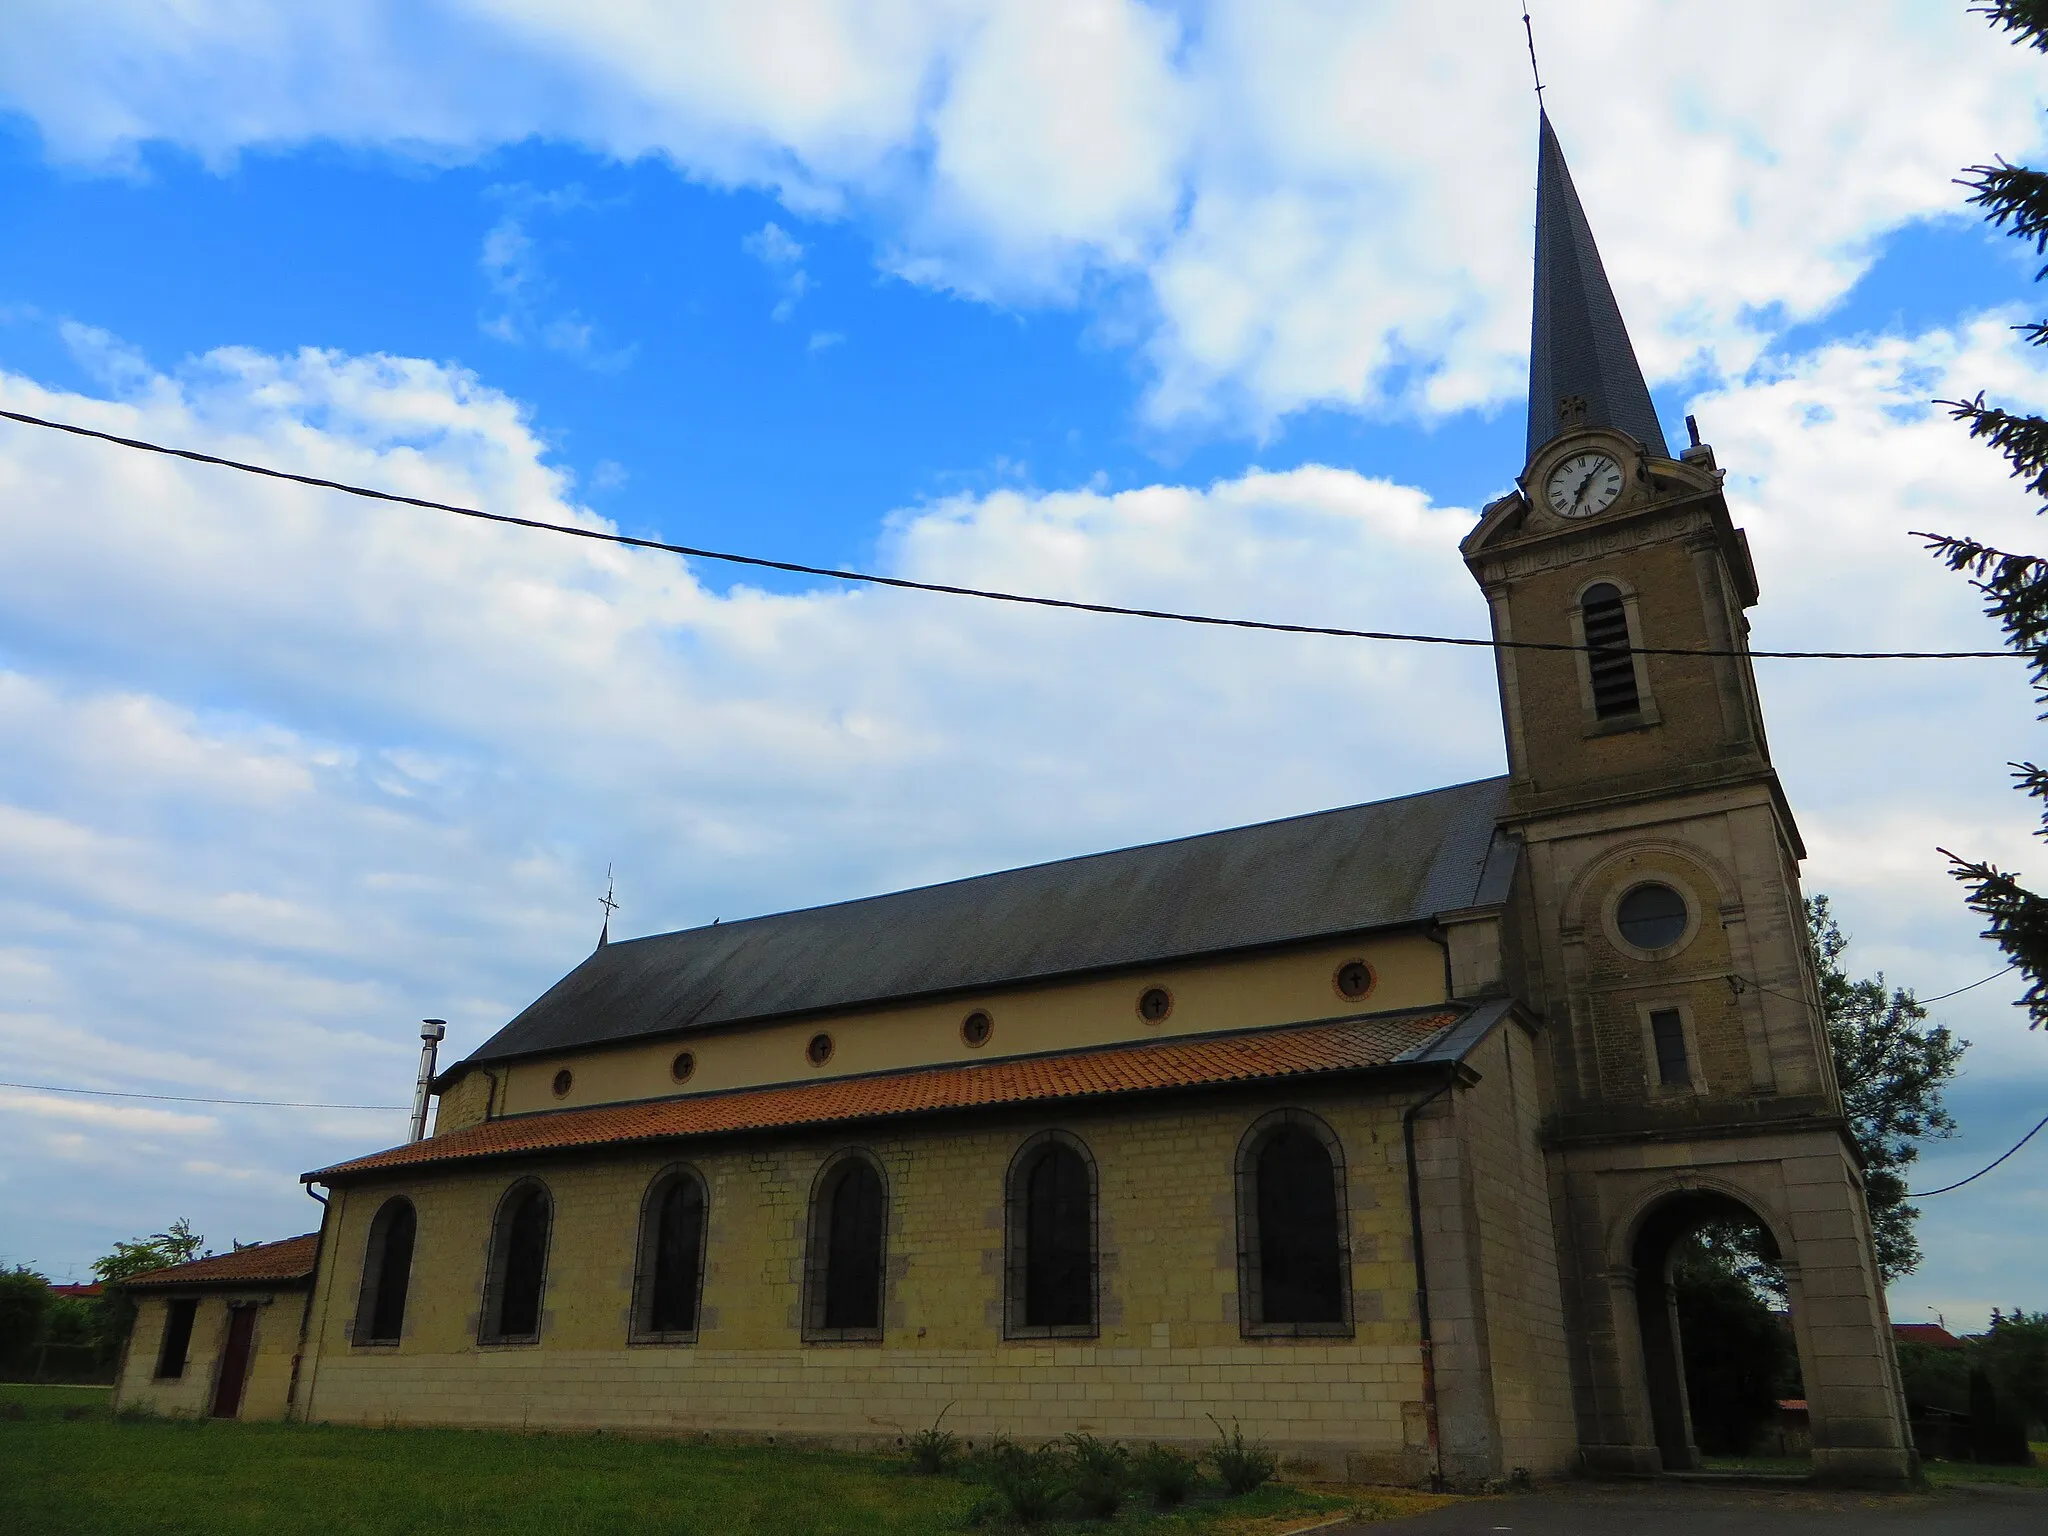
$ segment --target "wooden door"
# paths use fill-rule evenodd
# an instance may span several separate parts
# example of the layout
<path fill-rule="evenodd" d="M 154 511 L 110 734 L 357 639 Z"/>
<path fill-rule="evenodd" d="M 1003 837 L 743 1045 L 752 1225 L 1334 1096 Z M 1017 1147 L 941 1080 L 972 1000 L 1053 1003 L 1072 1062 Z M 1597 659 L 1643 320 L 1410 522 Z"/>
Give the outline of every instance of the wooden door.
<path fill-rule="evenodd" d="M 224 1348 L 211 1412 L 214 1417 L 233 1418 L 238 1414 L 249 1367 L 254 1327 L 258 1309 L 251 1304 L 230 1307 L 228 1334 Z"/>

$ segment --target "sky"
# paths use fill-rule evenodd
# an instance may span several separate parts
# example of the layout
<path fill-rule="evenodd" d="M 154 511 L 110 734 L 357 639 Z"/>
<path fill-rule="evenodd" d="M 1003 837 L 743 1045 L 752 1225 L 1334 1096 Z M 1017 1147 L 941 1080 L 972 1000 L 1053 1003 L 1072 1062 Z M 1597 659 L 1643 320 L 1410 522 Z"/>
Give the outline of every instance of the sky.
<path fill-rule="evenodd" d="M 1356 627 L 1483 634 L 1487 615 L 1455 545 L 1523 461 L 1536 121 L 1514 0 L 752 4 L 426 0 L 315 8 L 253 0 L 14 0 L 0 66 L 0 406 L 444 501 L 712 548 L 1097 601 Z M 1502 771 L 1498 703 L 1483 654 L 1159 626 L 814 582 L 380 506 L 0 425 L 0 1080 L 142 1093 L 404 1106 L 423 1015 L 448 1019 L 450 1056 L 472 1049 L 590 950 L 612 869 L 619 936 L 673 929 L 1424 789 Z M 2048 409 L 2048 360 L 2012 332 L 2043 305 L 2029 252 L 1973 219 L 1953 178 L 1970 163 L 2040 153 L 2048 61 L 2002 42 L 1958 0 L 1544 0 L 1535 7 L 1547 99 L 1671 438 L 1696 414 L 1757 556 L 1759 648 L 1980 650 L 1997 642 L 1967 584 L 1935 567 L 1911 535 L 1928 527 L 2038 548 L 2029 498 L 1931 402 L 1984 390 L 2017 408 Z M 2005 764 L 2039 754 L 2035 704 L 2015 663 L 1759 663 L 1775 756 L 1855 971 L 1940 995 L 1999 969 L 1946 872 L 1945 847 L 2038 874 L 2044 861 Z M 253 1108 L 0 1089 L 0 1261 L 74 1279 L 113 1243 L 187 1216 L 215 1247 L 313 1227 L 298 1173 L 402 1138 L 403 1111 Z M 1992 1306 L 2048 1307 L 2048 1139 L 1924 1211 L 1925 1263 L 1891 1290 L 1893 1317 L 1980 1327 Z M 1919 1188 L 1973 1172 L 2048 1112 L 2048 1038 L 2028 1031 L 2007 977 L 1935 1007 L 1973 1045 L 1949 1097 L 1961 1134 L 1926 1150 Z"/>

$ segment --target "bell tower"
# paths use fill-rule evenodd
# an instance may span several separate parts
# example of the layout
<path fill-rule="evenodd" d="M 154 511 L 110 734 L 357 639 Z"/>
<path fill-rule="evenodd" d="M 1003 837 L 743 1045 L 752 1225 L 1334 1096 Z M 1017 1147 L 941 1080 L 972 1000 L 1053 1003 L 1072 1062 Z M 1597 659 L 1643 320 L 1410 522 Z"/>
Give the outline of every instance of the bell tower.
<path fill-rule="evenodd" d="M 1510 774 L 1509 808 L 1501 824 L 1524 845 L 1512 911 L 1523 965 L 1514 989 L 1543 1026 L 1549 1111 L 1546 1130 L 1581 1442 L 1590 1470 L 1644 1472 L 1697 1466 L 1669 1275 L 1676 1243 L 1709 1220 L 1751 1224 L 1784 1266 L 1813 1428 L 1816 1475 L 1855 1480 L 1903 1480 L 1913 1458 L 1860 1176 L 1846 1132 L 1807 951 L 1798 870 L 1805 848 L 1770 759 L 1743 615 L 1760 597 L 1745 537 L 1730 517 L 1713 451 L 1697 440 L 1672 457 L 1548 115 L 1541 120 L 1527 459 L 1514 491 L 1487 507 L 1461 549 L 1490 606 Z"/>

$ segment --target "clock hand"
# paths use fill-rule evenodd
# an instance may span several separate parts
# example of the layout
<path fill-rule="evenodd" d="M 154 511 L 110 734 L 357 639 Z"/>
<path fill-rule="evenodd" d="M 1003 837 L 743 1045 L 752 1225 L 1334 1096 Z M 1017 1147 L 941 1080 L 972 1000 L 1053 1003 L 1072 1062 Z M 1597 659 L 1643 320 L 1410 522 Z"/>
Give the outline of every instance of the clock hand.
<path fill-rule="evenodd" d="M 1596 469 L 1585 476 L 1575 493 L 1572 505 L 1576 508 L 1583 499 L 1586 492 L 1600 471 Z"/>

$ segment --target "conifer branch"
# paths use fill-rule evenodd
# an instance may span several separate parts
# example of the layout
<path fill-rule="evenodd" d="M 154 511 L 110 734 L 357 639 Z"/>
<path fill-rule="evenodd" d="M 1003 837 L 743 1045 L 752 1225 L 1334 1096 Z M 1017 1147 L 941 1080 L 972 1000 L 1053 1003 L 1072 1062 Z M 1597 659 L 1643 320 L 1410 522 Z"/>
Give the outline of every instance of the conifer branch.
<path fill-rule="evenodd" d="M 2014 34 L 2016 41 L 2042 51 L 2048 51 L 2048 0 L 1988 0 L 1970 8 L 1972 12 L 1987 17 L 1994 29 Z"/>

